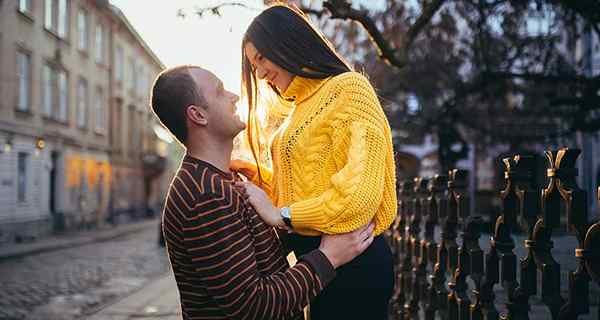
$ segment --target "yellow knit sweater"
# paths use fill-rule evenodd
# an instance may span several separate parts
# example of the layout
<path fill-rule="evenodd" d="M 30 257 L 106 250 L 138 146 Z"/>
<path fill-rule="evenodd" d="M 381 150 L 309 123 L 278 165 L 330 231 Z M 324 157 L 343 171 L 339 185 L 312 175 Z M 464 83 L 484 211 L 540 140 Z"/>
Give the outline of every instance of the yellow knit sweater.
<path fill-rule="evenodd" d="M 321 233 L 342 233 L 352 231 L 373 219 L 376 223 L 375 234 L 380 234 L 389 227 L 395 217 L 397 208 L 394 157 L 389 124 L 372 86 L 364 76 L 355 72 L 349 72 L 322 80 L 309 79 L 296 76 L 283 95 L 294 100 L 294 109 L 274 135 L 271 146 L 273 171 L 262 168 L 261 173 L 265 184 L 263 188 L 268 192 L 277 207 L 291 207 L 291 219 L 294 230 L 303 235 L 317 235 Z M 258 180 L 256 174 L 252 180 Z"/>

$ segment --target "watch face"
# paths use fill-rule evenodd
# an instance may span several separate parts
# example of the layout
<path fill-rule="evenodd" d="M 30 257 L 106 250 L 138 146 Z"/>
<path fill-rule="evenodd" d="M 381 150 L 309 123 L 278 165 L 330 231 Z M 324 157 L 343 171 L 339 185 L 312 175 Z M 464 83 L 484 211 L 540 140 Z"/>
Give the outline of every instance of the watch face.
<path fill-rule="evenodd" d="M 289 207 L 283 207 L 280 212 L 280 213 L 282 217 L 283 221 L 287 227 L 291 228 L 292 227 L 291 222 L 291 218 L 290 211 Z"/>
<path fill-rule="evenodd" d="M 285 207 L 281 209 L 281 213 L 282 217 L 289 219 L 291 218 L 290 213 L 290 211 L 288 207 Z"/>

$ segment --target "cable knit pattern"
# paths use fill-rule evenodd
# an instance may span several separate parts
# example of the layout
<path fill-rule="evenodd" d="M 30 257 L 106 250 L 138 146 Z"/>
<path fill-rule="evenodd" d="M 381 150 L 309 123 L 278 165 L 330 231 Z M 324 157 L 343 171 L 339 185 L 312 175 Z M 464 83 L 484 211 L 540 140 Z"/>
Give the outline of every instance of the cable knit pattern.
<path fill-rule="evenodd" d="M 375 234 L 380 234 L 389 227 L 395 217 L 397 205 L 395 185 L 395 168 L 390 126 L 374 91 L 367 79 L 359 73 L 349 72 L 337 76 L 320 80 L 302 78 L 297 75 L 283 95 L 294 100 L 294 109 L 274 136 L 271 148 L 274 172 L 265 174 L 270 178 L 266 187 L 277 207 L 290 206 L 294 230 L 303 235 L 317 235 L 321 233 L 341 233 L 354 230 L 374 218 L 376 225 Z"/>

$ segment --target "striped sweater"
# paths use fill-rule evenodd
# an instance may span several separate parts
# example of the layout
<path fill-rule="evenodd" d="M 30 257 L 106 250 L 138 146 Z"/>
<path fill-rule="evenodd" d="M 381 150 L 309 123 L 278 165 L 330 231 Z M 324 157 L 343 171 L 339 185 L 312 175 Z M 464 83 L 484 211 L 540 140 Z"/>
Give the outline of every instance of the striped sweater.
<path fill-rule="evenodd" d="M 290 268 L 284 256 L 284 251 L 274 229 L 265 224 L 246 200 L 232 185 L 236 178 L 232 173 L 224 172 L 206 162 L 186 155 L 170 187 L 163 215 L 163 229 L 169 257 L 180 295 L 183 319 L 302 319 L 303 309 L 326 285 L 334 277 L 335 271 L 321 251 L 315 250 L 300 258 L 297 264 Z"/>

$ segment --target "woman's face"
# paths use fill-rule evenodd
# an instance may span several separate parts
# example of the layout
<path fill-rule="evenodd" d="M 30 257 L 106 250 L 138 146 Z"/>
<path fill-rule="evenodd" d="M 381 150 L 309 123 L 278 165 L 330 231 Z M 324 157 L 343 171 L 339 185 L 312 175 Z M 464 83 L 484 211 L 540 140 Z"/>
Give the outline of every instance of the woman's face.
<path fill-rule="evenodd" d="M 259 79 L 264 80 L 277 87 L 281 93 L 287 89 L 293 78 L 293 75 L 286 70 L 280 67 L 259 53 L 255 46 L 250 41 L 244 46 L 245 53 L 251 64 L 253 71 Z"/>

